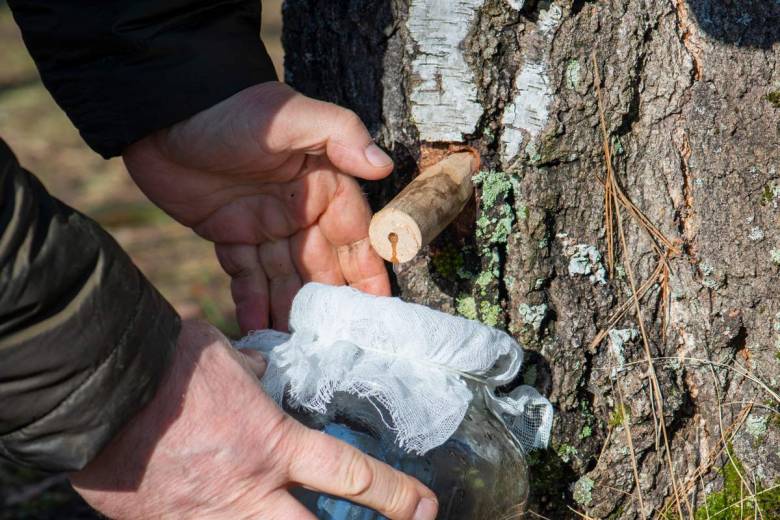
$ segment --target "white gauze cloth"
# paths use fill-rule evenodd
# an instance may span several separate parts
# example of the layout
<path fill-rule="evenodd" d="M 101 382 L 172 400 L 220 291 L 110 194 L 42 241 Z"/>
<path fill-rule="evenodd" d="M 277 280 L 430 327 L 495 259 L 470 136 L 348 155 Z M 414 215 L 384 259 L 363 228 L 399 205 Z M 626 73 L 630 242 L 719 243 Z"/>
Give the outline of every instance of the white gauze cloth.
<path fill-rule="evenodd" d="M 261 383 L 276 402 L 324 414 L 335 393 L 344 392 L 366 399 L 391 416 L 384 419 L 395 434 L 396 444 L 409 452 L 423 454 L 445 442 L 459 427 L 475 394 L 506 427 L 526 452 L 547 446 L 553 415 L 551 404 L 532 387 L 520 386 L 504 397 L 496 397 L 495 388 L 510 382 L 518 375 L 524 352 L 509 335 L 478 322 L 457 317 L 394 298 L 372 296 L 350 288 L 309 283 L 300 290 L 293 302 L 290 318 L 291 335 L 272 331 L 255 331 L 236 343 L 235 347 L 257 349 L 265 354 L 269 365 Z"/>

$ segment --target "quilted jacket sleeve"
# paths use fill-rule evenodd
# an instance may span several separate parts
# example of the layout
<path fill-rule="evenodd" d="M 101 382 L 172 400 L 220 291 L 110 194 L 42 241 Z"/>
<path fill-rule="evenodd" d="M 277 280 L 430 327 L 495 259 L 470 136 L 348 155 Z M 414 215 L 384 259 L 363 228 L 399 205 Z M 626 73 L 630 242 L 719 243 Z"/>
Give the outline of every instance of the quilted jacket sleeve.
<path fill-rule="evenodd" d="M 21 168 L 6 145 L 0 139 L 0 455 L 15 462 L 51 471 L 80 470 L 153 395 L 173 353 L 180 326 L 178 315 L 142 275 L 118 245 L 96 223 L 49 195 L 35 177 Z"/>

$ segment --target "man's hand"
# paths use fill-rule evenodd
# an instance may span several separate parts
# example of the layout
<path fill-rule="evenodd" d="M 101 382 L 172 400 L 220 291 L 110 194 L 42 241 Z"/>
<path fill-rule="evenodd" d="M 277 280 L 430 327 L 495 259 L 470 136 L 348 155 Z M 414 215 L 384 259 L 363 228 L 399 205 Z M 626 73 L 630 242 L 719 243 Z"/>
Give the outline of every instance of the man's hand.
<path fill-rule="evenodd" d="M 232 291 L 242 331 L 270 327 L 286 330 L 291 299 L 303 283 L 314 281 L 336 285 L 348 284 L 369 293 L 389 295 L 389 282 L 383 262 L 371 248 L 367 237 L 371 211 L 354 177 L 373 180 L 387 176 L 392 170 L 392 160 L 376 146 L 359 118 L 349 110 L 303 96 L 282 83 L 264 83 L 245 90 L 179 124 L 156 133 L 128 147 L 123 157 L 132 177 L 150 199 L 169 214 L 215 244 L 217 255 L 224 270 L 232 277 Z"/>
<path fill-rule="evenodd" d="M 314 518 L 286 490 L 296 485 L 346 498 L 372 508 L 392 519 L 434 520 L 437 508 L 435 495 L 418 481 L 325 434 L 308 429 L 282 412 L 260 388 L 257 377 L 264 368 L 262 361 L 234 351 L 219 332 L 204 323 L 185 322 L 173 363 L 155 397 L 85 469 L 70 476 L 74 487 L 94 507 L 111 518 L 287 519 L 302 520 Z"/>

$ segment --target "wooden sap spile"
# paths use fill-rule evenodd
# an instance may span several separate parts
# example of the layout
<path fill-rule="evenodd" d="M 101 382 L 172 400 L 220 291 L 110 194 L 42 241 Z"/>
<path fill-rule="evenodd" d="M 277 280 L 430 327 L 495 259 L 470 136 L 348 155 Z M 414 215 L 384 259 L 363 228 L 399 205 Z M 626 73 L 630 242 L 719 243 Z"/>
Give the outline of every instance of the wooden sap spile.
<path fill-rule="evenodd" d="M 462 210 L 472 195 L 473 191 L 472 176 L 479 167 L 479 160 L 475 153 L 459 152 L 448 156 L 440 162 L 426 168 L 380 211 L 374 215 L 369 228 L 369 237 L 373 247 L 381 257 L 394 263 L 401 263 L 412 260 L 421 248 L 428 244 L 451 223 Z"/>

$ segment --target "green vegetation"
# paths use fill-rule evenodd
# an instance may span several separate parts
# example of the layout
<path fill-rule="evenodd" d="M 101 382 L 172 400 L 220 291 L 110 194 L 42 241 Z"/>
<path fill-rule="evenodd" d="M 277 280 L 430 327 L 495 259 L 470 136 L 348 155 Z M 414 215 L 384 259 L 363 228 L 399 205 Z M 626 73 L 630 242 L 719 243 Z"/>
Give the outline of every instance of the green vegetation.
<path fill-rule="evenodd" d="M 558 455 L 563 462 L 567 463 L 571 462 L 572 459 L 578 455 L 578 450 L 573 446 L 565 443 L 560 445 L 557 451 Z"/>
<path fill-rule="evenodd" d="M 463 256 L 459 249 L 453 244 L 447 244 L 444 248 L 439 250 L 432 255 L 431 261 L 434 271 L 449 280 L 455 280 L 463 271 L 465 265 L 465 261 Z"/>
<path fill-rule="evenodd" d="M 730 444 L 727 448 L 730 459 L 719 471 L 723 478 L 723 486 L 721 490 L 706 497 L 704 505 L 698 508 L 695 515 L 696 520 L 738 520 L 757 517 L 762 518 L 780 518 L 780 487 L 763 488 L 759 485 L 755 491 L 755 497 L 751 497 L 749 491 L 745 489 L 741 476 L 749 480 L 748 474 L 740 461 L 733 452 L 733 448 Z"/>
<path fill-rule="evenodd" d="M 761 193 L 760 204 L 764 206 L 775 203 L 780 197 L 780 184 L 772 182 L 765 185 Z"/>
<path fill-rule="evenodd" d="M 776 107 L 776 108 L 780 108 L 780 90 L 776 90 L 774 91 L 770 91 L 766 96 L 766 100 Z"/>
<path fill-rule="evenodd" d="M 608 422 L 609 426 L 613 427 L 617 427 L 622 425 L 625 423 L 628 416 L 628 411 L 624 405 L 618 404 L 618 406 L 613 410 L 611 414 Z"/>

